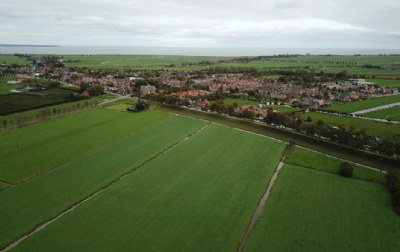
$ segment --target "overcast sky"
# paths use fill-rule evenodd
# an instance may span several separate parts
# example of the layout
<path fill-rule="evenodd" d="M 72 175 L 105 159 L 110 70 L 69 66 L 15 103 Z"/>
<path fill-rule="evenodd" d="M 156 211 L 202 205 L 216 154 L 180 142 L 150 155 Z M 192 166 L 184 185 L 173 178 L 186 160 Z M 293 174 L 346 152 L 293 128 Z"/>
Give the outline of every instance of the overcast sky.
<path fill-rule="evenodd" d="M 257 47 L 324 48 L 378 48 L 387 49 L 400 48 L 400 0 L 220 0 L 62 0 L 0 0 L 0 44 L 45 44 L 68 45 L 109 45 L 144 46 Z"/>

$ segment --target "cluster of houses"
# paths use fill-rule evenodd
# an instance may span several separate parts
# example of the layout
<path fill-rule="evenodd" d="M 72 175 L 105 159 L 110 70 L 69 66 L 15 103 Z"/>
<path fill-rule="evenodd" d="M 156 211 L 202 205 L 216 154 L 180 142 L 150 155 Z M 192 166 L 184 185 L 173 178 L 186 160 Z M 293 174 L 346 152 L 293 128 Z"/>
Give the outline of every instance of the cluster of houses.
<path fill-rule="evenodd" d="M 157 79 L 159 83 L 175 89 L 172 93 L 166 93 L 181 100 L 185 100 L 192 106 L 203 108 L 209 106 L 208 98 L 217 92 L 222 91 L 224 95 L 236 98 L 240 98 L 256 95 L 258 100 L 280 102 L 296 107 L 319 108 L 332 105 L 333 101 L 350 102 L 379 95 L 398 93 L 400 89 L 394 88 L 375 88 L 373 83 L 369 83 L 364 79 L 349 79 L 339 83 L 318 83 L 306 86 L 293 83 L 281 83 L 276 80 L 271 80 L 249 74 L 241 73 L 201 74 L 188 71 L 174 72 L 151 72 L 144 76 L 139 72 L 118 72 L 101 76 L 94 74 L 90 71 L 81 72 L 76 70 L 72 71 L 67 67 L 36 65 L 32 66 L 20 66 L 5 73 L 17 76 L 26 76 L 58 80 L 78 86 L 85 84 L 103 86 L 105 91 L 123 94 L 131 94 L 135 91 L 142 97 L 160 92 L 165 94 L 163 90 L 151 85 L 142 85 L 138 88 L 138 83 L 145 78 Z M 259 112 L 261 108 L 244 107 L 239 109 L 245 111 L 249 109 Z"/>

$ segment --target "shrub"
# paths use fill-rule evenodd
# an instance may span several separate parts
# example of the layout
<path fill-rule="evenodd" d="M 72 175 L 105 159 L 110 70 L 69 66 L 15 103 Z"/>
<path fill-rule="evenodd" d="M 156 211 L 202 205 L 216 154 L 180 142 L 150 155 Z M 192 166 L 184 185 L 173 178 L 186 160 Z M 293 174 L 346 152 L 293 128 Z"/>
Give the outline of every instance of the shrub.
<path fill-rule="evenodd" d="M 353 166 L 348 162 L 342 162 L 340 166 L 339 174 L 344 177 L 352 177 L 353 173 Z"/>

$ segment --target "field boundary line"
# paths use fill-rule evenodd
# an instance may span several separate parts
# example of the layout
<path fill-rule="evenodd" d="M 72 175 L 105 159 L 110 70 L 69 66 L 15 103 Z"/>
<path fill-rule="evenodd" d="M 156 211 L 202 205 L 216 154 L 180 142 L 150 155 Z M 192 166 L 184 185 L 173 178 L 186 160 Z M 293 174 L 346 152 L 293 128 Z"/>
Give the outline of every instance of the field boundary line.
<path fill-rule="evenodd" d="M 82 205 L 91 200 L 101 193 L 115 184 L 121 181 L 147 164 L 158 158 L 183 142 L 187 140 L 201 131 L 210 125 L 208 122 L 207 124 L 193 131 L 178 141 L 169 146 L 165 149 L 156 154 L 155 156 L 151 157 L 142 163 L 126 172 L 120 176 L 109 183 L 104 185 L 94 192 L 88 196 L 74 204 L 54 217 L 48 220 L 34 228 L 30 231 L 24 234 L 19 238 L 15 240 L 8 245 L 2 250 L 0 250 L 2 252 L 10 251 L 12 249 L 17 246 L 26 239 L 39 232 L 45 228 L 49 225 L 53 223 Z"/>
<path fill-rule="evenodd" d="M 276 170 L 270 180 L 267 189 L 256 208 L 253 214 L 251 221 L 248 226 L 245 233 L 240 242 L 238 247 L 237 252 L 242 252 L 244 249 L 247 243 L 249 237 L 264 209 L 266 203 L 272 191 L 272 189 L 274 185 L 278 178 L 278 176 L 280 172 L 284 166 L 284 162 L 286 158 L 287 152 L 286 154 L 288 146 L 284 151 L 284 155 L 281 159 L 278 165 Z"/>

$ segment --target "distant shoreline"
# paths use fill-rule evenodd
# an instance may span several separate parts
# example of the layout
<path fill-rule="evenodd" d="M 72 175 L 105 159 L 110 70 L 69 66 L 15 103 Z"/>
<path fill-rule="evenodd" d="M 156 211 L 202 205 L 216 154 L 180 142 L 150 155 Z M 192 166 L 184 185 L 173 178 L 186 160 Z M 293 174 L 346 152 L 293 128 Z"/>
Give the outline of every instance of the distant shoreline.
<path fill-rule="evenodd" d="M 181 56 L 199 56 L 222 57 L 260 56 L 287 55 L 347 55 L 351 56 L 358 55 L 400 55 L 400 49 L 357 49 L 335 48 L 282 48 L 260 47 L 150 47 L 128 46 L 76 46 L 54 45 L 28 45 L 0 44 L 0 54 L 41 54 L 64 55 L 151 55 L 158 56 L 162 55 Z"/>
<path fill-rule="evenodd" d="M 62 47 L 58 45 L 37 45 L 21 44 L 0 44 L 0 47 Z"/>

